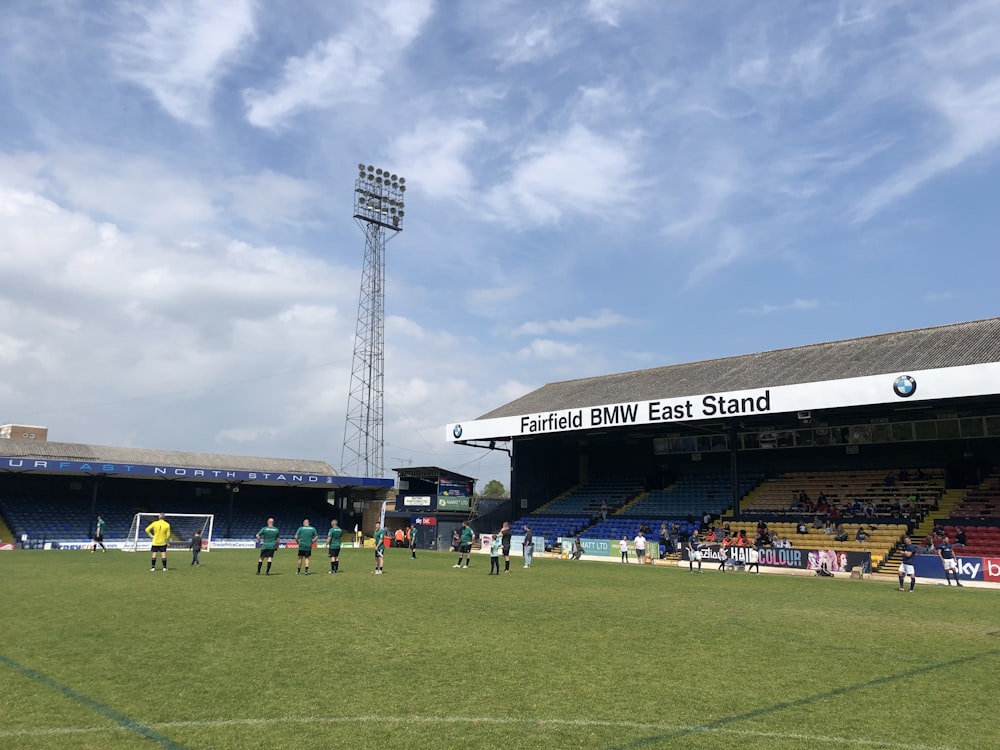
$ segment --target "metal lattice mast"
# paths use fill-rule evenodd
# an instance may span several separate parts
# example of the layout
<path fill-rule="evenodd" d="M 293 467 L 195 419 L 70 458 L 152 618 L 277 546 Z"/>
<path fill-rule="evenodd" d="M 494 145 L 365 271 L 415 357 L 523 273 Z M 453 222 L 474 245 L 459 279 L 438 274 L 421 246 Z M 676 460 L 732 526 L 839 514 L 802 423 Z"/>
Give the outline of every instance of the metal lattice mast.
<path fill-rule="evenodd" d="M 350 476 L 379 477 L 384 476 L 384 450 L 383 427 L 384 405 L 384 313 L 385 291 L 385 248 L 387 241 L 400 232 L 404 209 L 405 179 L 380 168 L 359 163 L 355 191 L 354 218 L 365 233 L 366 243 L 358 310 L 342 457 L 342 472 Z"/>

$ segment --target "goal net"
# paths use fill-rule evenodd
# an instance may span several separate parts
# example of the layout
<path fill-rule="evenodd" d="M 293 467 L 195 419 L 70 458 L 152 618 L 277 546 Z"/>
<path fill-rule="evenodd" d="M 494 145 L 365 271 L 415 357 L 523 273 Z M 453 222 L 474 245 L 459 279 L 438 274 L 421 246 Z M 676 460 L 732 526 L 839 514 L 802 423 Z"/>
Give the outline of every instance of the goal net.
<path fill-rule="evenodd" d="M 164 519 L 170 524 L 171 532 L 168 549 L 189 549 L 194 532 L 201 530 L 202 549 L 206 551 L 211 549 L 211 542 L 214 523 L 214 514 L 163 513 Z M 141 513 L 135 513 L 127 538 L 123 547 L 123 551 L 149 551 L 151 547 L 151 539 L 144 530 L 159 517 L 158 513 Z"/>

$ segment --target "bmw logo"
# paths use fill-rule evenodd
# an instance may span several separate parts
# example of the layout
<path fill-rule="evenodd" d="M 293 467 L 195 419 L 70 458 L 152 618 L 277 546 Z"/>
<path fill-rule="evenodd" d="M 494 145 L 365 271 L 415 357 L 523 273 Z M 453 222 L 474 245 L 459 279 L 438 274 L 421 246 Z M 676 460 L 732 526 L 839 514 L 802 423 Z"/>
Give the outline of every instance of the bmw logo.
<path fill-rule="evenodd" d="M 896 395 L 902 398 L 907 398 L 911 396 L 916 392 L 917 384 L 915 379 L 911 376 L 907 375 L 897 377 L 893 384 L 893 389 Z"/>
<path fill-rule="evenodd" d="M 453 429 L 453 434 L 456 439 L 461 437 L 463 431 L 460 424 L 456 424 Z"/>

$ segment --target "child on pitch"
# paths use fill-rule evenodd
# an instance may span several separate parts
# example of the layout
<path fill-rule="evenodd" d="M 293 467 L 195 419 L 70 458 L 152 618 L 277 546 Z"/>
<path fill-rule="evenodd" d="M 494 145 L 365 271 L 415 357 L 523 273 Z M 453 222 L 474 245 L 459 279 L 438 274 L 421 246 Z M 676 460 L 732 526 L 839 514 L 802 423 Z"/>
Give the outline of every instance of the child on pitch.
<path fill-rule="evenodd" d="M 500 564 L 501 538 L 499 533 L 492 538 L 490 545 L 490 566 L 491 564 L 489 575 L 494 575 L 494 570 L 496 575 L 500 576 Z"/>
<path fill-rule="evenodd" d="M 619 546 L 621 557 L 621 562 L 627 565 L 628 561 L 628 542 L 627 538 L 624 534 L 619 542 Z"/>

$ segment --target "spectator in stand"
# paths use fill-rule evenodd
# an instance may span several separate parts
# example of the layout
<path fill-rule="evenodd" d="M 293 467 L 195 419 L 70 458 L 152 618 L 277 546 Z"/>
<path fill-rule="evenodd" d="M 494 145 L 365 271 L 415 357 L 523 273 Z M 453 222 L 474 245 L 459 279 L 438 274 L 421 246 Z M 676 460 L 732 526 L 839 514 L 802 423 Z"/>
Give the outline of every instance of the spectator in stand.
<path fill-rule="evenodd" d="M 746 531 L 741 529 L 737 534 L 735 540 L 735 545 L 738 546 L 745 547 L 750 545 L 749 539 L 746 534 Z"/>
<path fill-rule="evenodd" d="M 887 487 L 894 487 L 896 483 L 896 479 L 891 472 L 885 476 L 883 484 Z"/>
<path fill-rule="evenodd" d="M 966 533 L 963 527 L 957 527 L 956 532 L 956 538 L 953 546 L 958 546 L 965 547 L 967 544 L 966 537 Z"/>
<path fill-rule="evenodd" d="M 825 522 L 822 516 L 817 514 L 814 517 L 812 525 L 816 529 L 820 529 L 824 528 Z"/>
<path fill-rule="evenodd" d="M 797 533 L 803 535 L 808 534 L 807 526 L 805 522 L 799 522 L 797 526 Z"/>
<path fill-rule="evenodd" d="M 927 534 L 923 540 L 921 553 L 926 554 L 934 554 L 936 551 L 934 538 L 932 534 Z"/>
<path fill-rule="evenodd" d="M 835 526 L 835 530 L 834 537 L 835 541 L 840 542 L 848 541 L 849 537 L 848 533 L 840 523 Z"/>
<path fill-rule="evenodd" d="M 669 549 L 669 543 L 667 526 L 664 521 L 660 526 L 658 543 L 661 549 L 659 556 L 658 554 L 659 559 L 664 559 Z"/>
<path fill-rule="evenodd" d="M 834 525 L 830 519 L 827 519 L 824 525 L 823 531 L 824 535 L 830 536 L 834 535 L 835 531 Z"/>
<path fill-rule="evenodd" d="M 865 517 L 869 518 L 873 518 L 876 513 L 876 506 L 874 501 L 869 501 L 864 508 L 864 513 Z"/>
<path fill-rule="evenodd" d="M 679 551 L 679 533 L 676 524 L 671 523 L 669 528 L 668 537 L 669 542 L 668 547 L 668 553 L 672 554 L 675 552 Z"/>
<path fill-rule="evenodd" d="M 606 520 L 609 510 L 608 504 L 606 500 L 602 500 L 600 508 L 600 513 L 602 520 Z"/>
<path fill-rule="evenodd" d="M 862 525 L 859 525 L 855 537 L 855 541 L 863 543 L 867 541 L 869 535 L 867 533 Z"/>

